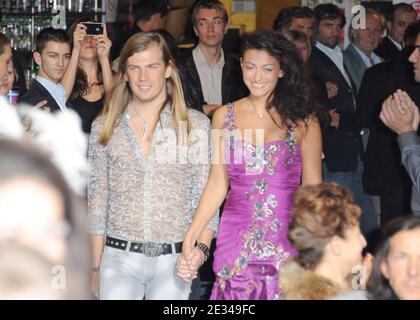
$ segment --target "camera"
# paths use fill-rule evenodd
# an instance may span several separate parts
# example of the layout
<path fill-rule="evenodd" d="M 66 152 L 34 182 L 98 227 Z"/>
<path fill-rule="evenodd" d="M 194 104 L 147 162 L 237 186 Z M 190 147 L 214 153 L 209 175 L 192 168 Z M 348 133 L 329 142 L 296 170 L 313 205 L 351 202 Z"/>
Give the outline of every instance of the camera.
<path fill-rule="evenodd" d="M 103 24 L 101 23 L 87 22 L 82 23 L 87 27 L 86 31 L 88 35 L 96 35 L 103 34 Z"/>

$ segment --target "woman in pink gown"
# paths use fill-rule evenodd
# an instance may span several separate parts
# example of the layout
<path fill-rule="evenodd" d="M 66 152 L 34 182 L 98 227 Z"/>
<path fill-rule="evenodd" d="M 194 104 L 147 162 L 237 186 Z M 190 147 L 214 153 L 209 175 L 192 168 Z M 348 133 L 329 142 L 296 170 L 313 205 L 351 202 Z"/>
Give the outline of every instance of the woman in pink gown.
<path fill-rule="evenodd" d="M 285 261 L 296 254 L 287 237 L 287 233 L 294 193 L 300 184 L 315 184 L 321 182 L 321 152 L 322 146 L 319 119 L 322 115 L 321 107 L 314 101 L 304 68 L 295 47 L 282 36 L 272 31 L 262 30 L 256 32 L 247 40 L 241 62 L 244 80 L 250 91 L 250 96 L 220 108 L 214 113 L 212 127 L 220 130 L 220 138 L 213 143 L 213 164 L 207 185 L 203 193 L 193 221 L 184 238 L 183 251 L 178 263 L 178 274 L 187 281 L 195 277 L 196 270 L 202 263 L 204 256 L 195 244 L 205 226 L 220 206 L 229 190 L 220 223 L 213 266 L 216 277 L 211 299 L 228 299 L 232 300 L 253 299 L 278 299 L 282 297 L 278 287 L 278 270 Z"/>

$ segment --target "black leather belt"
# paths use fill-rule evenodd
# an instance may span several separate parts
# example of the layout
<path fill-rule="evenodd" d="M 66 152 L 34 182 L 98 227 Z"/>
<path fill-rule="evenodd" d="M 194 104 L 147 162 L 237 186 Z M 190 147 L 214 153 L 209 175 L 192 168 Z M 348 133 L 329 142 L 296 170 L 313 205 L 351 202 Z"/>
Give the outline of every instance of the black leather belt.
<path fill-rule="evenodd" d="M 118 249 L 126 251 L 128 247 L 129 251 L 143 254 L 149 257 L 155 257 L 160 255 L 171 254 L 173 253 L 173 246 L 176 254 L 182 252 L 182 242 L 174 243 L 175 244 L 159 243 L 149 242 L 141 243 L 123 240 L 107 236 L 105 242 L 106 246 L 112 247 Z"/>

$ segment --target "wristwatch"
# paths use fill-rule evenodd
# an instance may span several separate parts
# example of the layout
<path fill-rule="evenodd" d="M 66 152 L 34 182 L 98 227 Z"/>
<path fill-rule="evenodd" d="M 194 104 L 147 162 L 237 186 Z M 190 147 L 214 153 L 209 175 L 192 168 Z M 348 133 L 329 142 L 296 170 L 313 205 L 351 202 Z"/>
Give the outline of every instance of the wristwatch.
<path fill-rule="evenodd" d="M 208 251 L 210 250 L 208 246 L 206 244 L 202 243 L 199 243 L 195 246 L 203 252 L 204 256 L 204 261 L 207 261 L 209 257 L 210 252 Z"/>

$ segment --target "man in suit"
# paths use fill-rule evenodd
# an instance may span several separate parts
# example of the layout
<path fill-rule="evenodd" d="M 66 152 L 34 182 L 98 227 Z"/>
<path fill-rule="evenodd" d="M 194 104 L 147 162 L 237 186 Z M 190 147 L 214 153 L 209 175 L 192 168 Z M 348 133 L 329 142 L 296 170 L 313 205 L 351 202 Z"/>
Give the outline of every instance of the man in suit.
<path fill-rule="evenodd" d="M 343 52 L 344 60 L 344 64 L 351 78 L 354 82 L 358 92 L 363 75 L 366 69 L 383 61 L 383 59 L 378 56 L 373 52 L 380 42 L 383 31 L 380 14 L 376 10 L 370 9 L 366 9 L 366 23 L 364 28 L 360 27 L 355 29 L 352 23 L 350 23 L 349 37 L 351 42 Z"/>
<path fill-rule="evenodd" d="M 333 4 L 321 4 L 314 9 L 315 23 L 315 43 L 308 63 L 318 86 L 319 96 L 330 109 L 331 122 L 323 129 L 324 159 L 324 180 L 333 181 L 346 187 L 353 193 L 355 201 L 362 207 L 361 227 L 364 234 L 368 235 L 376 226 L 376 220 L 371 199 L 363 192 L 362 181 L 363 166 L 361 159 L 363 152 L 361 128 L 357 123 L 354 92 L 354 85 L 344 65 L 342 52 L 338 45 L 340 32 L 345 24 L 345 17 L 341 10 Z M 337 85 L 338 93 L 334 97 L 328 98 L 325 85 L 328 81 Z"/>
<path fill-rule="evenodd" d="M 196 4 L 192 12 L 192 19 L 194 27 L 194 31 L 199 39 L 199 43 L 193 50 L 181 55 L 177 61 L 187 106 L 202 112 L 211 117 L 214 111 L 220 106 L 237 100 L 247 95 L 248 91 L 243 82 L 241 69 L 239 60 L 225 53 L 222 48 L 222 44 L 224 36 L 228 29 L 228 15 L 223 3 L 217 0 L 200 0 Z"/>
<path fill-rule="evenodd" d="M 417 133 L 419 125 L 420 116 L 418 107 L 405 92 L 398 90 L 394 95 L 389 97 L 382 105 L 380 116 L 385 125 L 398 134 L 398 141 L 402 156 L 402 161 L 413 183 L 411 206 L 413 214 L 420 215 L 420 140 Z M 410 62 L 420 66 L 419 50 L 417 47 L 410 57 Z M 416 81 L 420 81 L 420 71 L 415 71 L 415 75 Z M 418 42 L 420 46 L 420 37 Z"/>
<path fill-rule="evenodd" d="M 386 20 L 387 36 L 383 38 L 382 42 L 379 45 L 375 51 L 376 54 L 381 57 L 385 60 L 389 60 L 395 58 L 402 49 L 403 36 L 407 27 L 412 23 L 416 21 L 417 13 L 411 5 L 404 3 L 400 3 L 393 6 L 388 14 L 387 13 Z"/>
<path fill-rule="evenodd" d="M 54 29 L 50 27 L 42 30 L 36 37 L 36 50 L 33 55 L 35 61 L 39 66 L 39 71 L 30 88 L 21 98 L 18 102 L 26 103 L 34 106 L 38 106 L 42 105 L 47 108 L 52 112 L 59 111 L 67 111 L 67 100 L 64 87 L 59 82 L 62 78 L 68 65 L 71 54 L 71 41 L 70 37 L 64 30 Z M 46 106 L 41 102 L 45 100 Z"/>
<path fill-rule="evenodd" d="M 369 128 L 369 138 L 364 159 L 365 169 L 363 180 L 364 187 L 367 193 L 374 196 L 379 196 L 381 224 L 385 224 L 395 218 L 410 212 L 411 181 L 401 161 L 401 156 L 397 140 L 397 135 L 383 124 L 379 117 L 382 103 L 398 89 L 405 90 L 417 105 L 420 105 L 420 83 L 416 83 L 413 78 L 413 67 L 408 59 L 413 51 L 414 46 L 405 46 L 396 58 L 367 69 L 363 78 L 357 100 L 357 112 L 358 118 L 363 128 Z M 404 44 L 413 43 L 412 35 L 416 34 L 414 40 L 420 32 L 420 23 L 418 22 L 409 28 L 414 31 L 407 29 L 404 39 Z"/>

